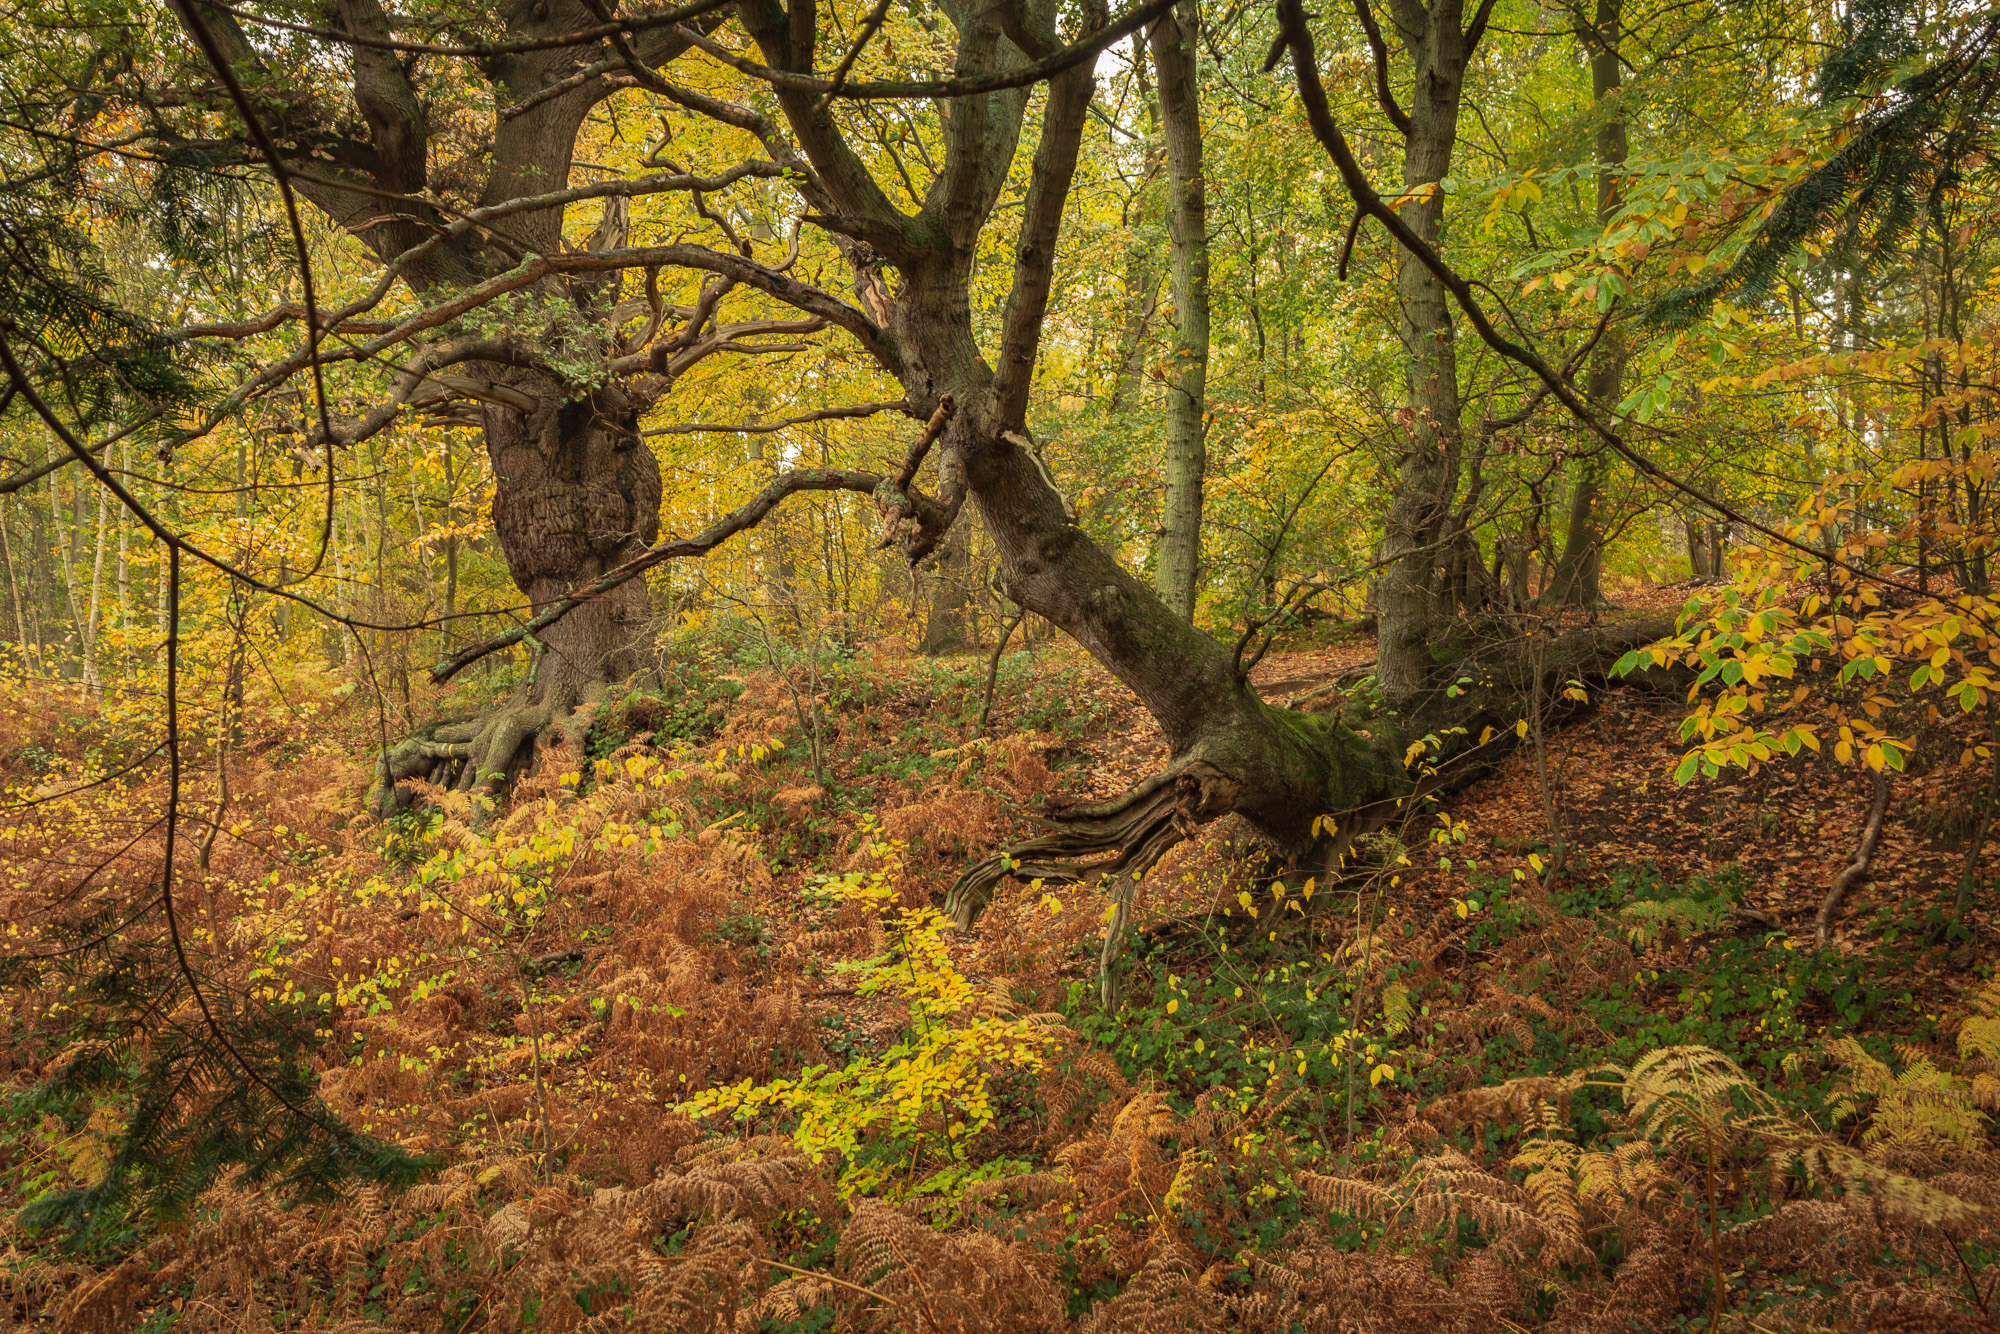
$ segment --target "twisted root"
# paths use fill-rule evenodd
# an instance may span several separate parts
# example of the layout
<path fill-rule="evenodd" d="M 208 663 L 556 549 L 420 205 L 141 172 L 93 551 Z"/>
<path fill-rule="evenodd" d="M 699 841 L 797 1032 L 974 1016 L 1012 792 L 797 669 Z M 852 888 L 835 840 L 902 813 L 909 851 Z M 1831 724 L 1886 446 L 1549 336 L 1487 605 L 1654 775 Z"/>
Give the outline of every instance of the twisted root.
<path fill-rule="evenodd" d="M 1005 877 L 1063 884 L 1130 873 L 1134 881 L 1154 865 L 1197 824 L 1206 805 L 1204 789 L 1219 773 L 1199 760 L 1170 767 L 1110 802 L 1069 808 L 1051 818 L 1052 832 L 1006 847 L 965 869 L 946 896 L 945 913 L 962 929 L 968 929 L 991 900 L 994 887 Z"/>
<path fill-rule="evenodd" d="M 551 728 L 561 729 L 575 754 L 583 754 L 584 719 L 574 702 L 558 696 L 531 703 L 524 690 L 502 705 L 474 718 L 444 723 L 433 728 L 429 736 L 411 737 L 384 753 L 378 761 L 371 801 L 378 814 L 385 817 L 410 807 L 413 799 L 404 782 L 419 778 L 460 791 L 497 794 L 535 759 L 534 740 Z"/>

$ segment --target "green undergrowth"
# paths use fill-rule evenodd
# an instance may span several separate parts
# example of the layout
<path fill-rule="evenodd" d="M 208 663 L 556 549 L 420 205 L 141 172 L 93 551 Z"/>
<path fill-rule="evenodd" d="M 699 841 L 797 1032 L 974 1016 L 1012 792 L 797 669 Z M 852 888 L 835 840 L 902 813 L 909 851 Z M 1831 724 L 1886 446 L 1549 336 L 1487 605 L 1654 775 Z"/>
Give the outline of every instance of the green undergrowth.
<path fill-rule="evenodd" d="M 1114 1009 L 1101 1009 L 1094 985 L 1073 984 L 1068 1009 L 1074 1027 L 1113 1058 L 1129 1080 L 1155 1082 L 1183 1105 L 1216 1090 L 1244 1108 L 1273 1093 L 1287 1097 L 1296 1128 L 1333 1141 L 1410 1101 L 1423 1102 L 1457 1088 L 1608 1064 L 1628 1065 L 1653 1050 L 1690 1046 L 1708 1047 L 1736 1061 L 1759 1086 L 1803 1116 L 1824 1116 L 1839 1080 L 1817 1054 L 1827 1043 L 1851 1036 L 1877 1058 L 1889 1058 L 1896 1042 L 1928 1042 L 1938 1037 L 1939 1017 L 1920 1008 L 1894 956 L 1844 956 L 1810 949 L 1810 942 L 1733 914 L 1743 887 L 1733 872 L 1675 883 L 1651 866 L 1584 875 L 1539 906 L 1516 883 L 1495 877 L 1466 901 L 1466 921 L 1446 960 L 1463 966 L 1420 969 L 1396 949 L 1418 932 L 1414 914 L 1388 915 L 1379 939 L 1384 961 L 1364 970 L 1325 919 L 1291 920 L 1275 937 L 1233 947 L 1220 929 L 1134 949 Z M 1560 910 L 1569 925 L 1631 950 L 1633 966 L 1584 987 L 1564 980 L 1556 932 L 1546 953 L 1520 950 L 1545 930 L 1547 906 Z M 1491 981 L 1500 996 L 1550 998 L 1510 1008 L 1481 987 Z M 1522 957 L 1510 973 L 1496 969 L 1502 955 Z"/>

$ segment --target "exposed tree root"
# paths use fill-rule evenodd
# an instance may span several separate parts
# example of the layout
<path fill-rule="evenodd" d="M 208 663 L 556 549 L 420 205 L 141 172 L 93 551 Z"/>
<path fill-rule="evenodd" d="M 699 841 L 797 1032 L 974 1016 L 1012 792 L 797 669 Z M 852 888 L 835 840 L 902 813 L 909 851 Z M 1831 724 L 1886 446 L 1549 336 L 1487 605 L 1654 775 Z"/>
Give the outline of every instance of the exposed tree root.
<path fill-rule="evenodd" d="M 1200 820 L 1205 784 L 1220 776 L 1212 767 L 1196 761 L 1171 767 L 1110 802 L 1072 808 L 1054 816 L 1054 831 L 1004 849 L 966 868 L 947 894 L 945 912 L 962 928 L 968 928 L 991 900 L 993 888 L 1006 876 L 1049 883 L 1072 883 L 1127 873 L 1141 877 Z"/>
<path fill-rule="evenodd" d="M 496 797 L 535 760 L 538 739 L 552 730 L 561 732 L 575 754 L 582 754 L 588 711 L 566 691 L 552 692 L 540 701 L 531 698 L 531 678 L 508 701 L 474 718 L 442 722 L 429 730 L 429 735 L 410 738 L 384 753 L 379 760 L 370 805 L 383 818 L 409 808 L 414 798 L 404 784 L 414 779 L 465 792 L 482 792 Z"/>
<path fill-rule="evenodd" d="M 1671 622 L 1651 621 L 1588 627 L 1557 637 L 1531 660 L 1517 639 L 1466 655 L 1441 681 L 1448 682 L 1406 715 L 1373 715 L 1333 691 L 1312 691 L 1307 711 L 1270 708 L 1268 735 L 1219 731 L 1159 773 L 1115 800 L 1056 813 L 1049 832 L 991 854 L 965 870 L 946 896 L 945 912 L 962 928 L 970 927 L 1005 877 L 1054 884 L 1118 878 L 1106 946 L 1106 976 L 1131 899 L 1129 874 L 1142 875 L 1197 825 L 1227 813 L 1242 813 L 1267 841 L 1278 864 L 1332 870 L 1360 837 L 1393 821 L 1412 796 L 1456 791 L 1489 772 L 1520 744 L 1517 723 L 1536 707 L 1550 726 L 1593 708 L 1587 692 L 1568 692 L 1571 681 L 1601 684 L 1609 665 L 1626 651 L 1670 633 Z M 1624 683 L 1643 690 L 1676 691 L 1685 685 L 1684 673 L 1655 668 Z M 1288 817 L 1273 819 L 1273 792 L 1283 795 Z"/>

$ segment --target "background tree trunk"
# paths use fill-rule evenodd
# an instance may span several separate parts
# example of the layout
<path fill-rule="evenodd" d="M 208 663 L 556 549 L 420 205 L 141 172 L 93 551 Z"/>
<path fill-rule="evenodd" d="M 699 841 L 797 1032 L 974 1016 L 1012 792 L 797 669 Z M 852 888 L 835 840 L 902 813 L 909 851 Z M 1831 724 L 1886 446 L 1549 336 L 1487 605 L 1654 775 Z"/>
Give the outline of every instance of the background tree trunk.
<path fill-rule="evenodd" d="M 1706 524 L 1695 520 L 1685 520 L 1684 525 L 1691 575 L 1695 579 L 1706 579 L 1712 576 L 1712 569 L 1709 558 L 1709 542 Z"/>
<path fill-rule="evenodd" d="M 1445 288 L 1413 255 L 1398 256 L 1399 331 L 1406 357 L 1406 402 L 1400 425 L 1404 446 L 1380 555 L 1387 564 L 1373 591 L 1378 617 L 1378 678 L 1391 704 L 1406 703 L 1424 689 L 1430 671 L 1429 642 L 1435 613 L 1436 547 L 1455 485 L 1462 441 L 1453 315 Z M 1456 139 L 1464 73 L 1470 55 L 1458 0 L 1440 0 L 1428 9 L 1414 0 L 1399 0 L 1391 10 L 1413 68 L 1412 103 L 1408 112 L 1403 184 L 1415 200 L 1401 212 L 1421 239 L 1436 247 L 1442 230 L 1444 199 L 1439 183 L 1447 175 Z"/>
<path fill-rule="evenodd" d="M 1597 0 L 1595 28 L 1578 30 L 1590 52 L 1594 102 L 1602 119 L 1595 134 L 1598 165 L 1597 222 L 1607 225 L 1620 207 L 1618 174 L 1628 157 L 1628 141 L 1623 112 L 1614 103 L 1622 82 L 1618 47 L 1622 34 L 1622 0 Z M 1601 509 L 1604 474 L 1612 459 L 1602 448 L 1582 459 L 1571 499 L 1563 553 L 1550 585 L 1550 599 L 1560 605 L 1598 609 L 1609 605 L 1602 592 L 1601 571 L 1604 537 Z M 1607 327 L 1593 351 L 1585 389 L 1594 413 L 1602 420 L 1611 420 L 1620 402 L 1629 349 L 1616 322 Z"/>
<path fill-rule="evenodd" d="M 1161 527 L 1155 557 L 1155 583 L 1163 600 L 1178 616 L 1192 621 L 1199 572 L 1205 467 L 1205 395 L 1209 350 L 1209 245 L 1195 43 L 1200 19 L 1197 0 L 1185 0 L 1155 25 L 1150 39 L 1157 77 L 1167 164 L 1172 287 L 1176 326 L 1174 360 L 1168 379 L 1166 435 L 1163 463 L 1165 486 Z"/>
<path fill-rule="evenodd" d="M 962 651 L 970 645 L 967 627 L 969 546 L 966 518 L 961 518 L 939 544 L 927 583 L 929 595 L 921 652 L 928 656 Z"/>

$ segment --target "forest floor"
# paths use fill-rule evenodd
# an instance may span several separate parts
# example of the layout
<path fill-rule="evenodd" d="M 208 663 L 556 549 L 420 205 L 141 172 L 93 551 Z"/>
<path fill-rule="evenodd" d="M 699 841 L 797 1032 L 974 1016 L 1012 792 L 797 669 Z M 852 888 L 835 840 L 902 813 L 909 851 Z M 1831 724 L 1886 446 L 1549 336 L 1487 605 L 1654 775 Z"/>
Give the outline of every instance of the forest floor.
<path fill-rule="evenodd" d="M 1985 1111 L 2000 1108 L 2000 923 L 1988 865 L 1962 930 L 1945 931 L 1986 784 L 1952 755 L 1898 777 L 1872 880 L 1848 902 L 1829 951 L 1811 949 L 1813 912 L 1860 839 L 1868 784 L 1811 756 L 1676 788 L 1678 702 L 1604 688 L 1581 720 L 1363 846 L 1351 875 L 1287 894 L 1256 883 L 1245 831 L 1230 820 L 1195 831 L 1142 884 L 1101 1004 L 1102 889 L 1005 883 L 972 933 L 950 932 L 930 910 L 965 861 L 1027 832 L 1054 802 L 1119 793 L 1166 758 L 1156 727 L 1127 691 L 1084 657 L 1050 646 L 1004 660 L 990 739 L 976 737 L 986 661 L 872 656 L 759 669 L 707 645 L 674 669 L 672 688 L 607 705 L 581 758 L 556 753 L 492 819 L 441 793 L 437 813 L 380 825 L 360 815 L 362 721 L 267 698 L 221 792 L 191 776 L 187 809 L 223 813 L 198 883 L 183 889 L 194 960 L 215 993 L 295 1012 L 326 1105 L 356 1128 L 434 1159 L 423 1185 L 284 1210 L 270 1184 L 228 1172 L 175 1217 L 141 1190 L 107 1202 L 79 1233 L 0 1223 L 0 1324 L 99 1329 L 1240 1330 L 1988 1330 L 2000 1264 L 2000 1164 Z M 52 902 L 78 914 L 157 884 L 156 781 L 64 792 L 118 758 L 106 731 L 45 699 L 19 701 L 4 748 L 15 805 L 2 838 L 10 938 L 53 939 Z M 89 1007 L 59 970 L 14 991 L 0 1028 L 0 1208 L 103 1184 L 151 1037 L 119 1047 L 125 1075 L 65 1094 L 28 1092 L 77 1053 Z M 1298 696 L 1373 658 L 1368 641 L 1333 638 L 1269 653 L 1254 678 L 1274 701 Z M 87 877 L 95 849 L 118 850 L 113 872 Z"/>

